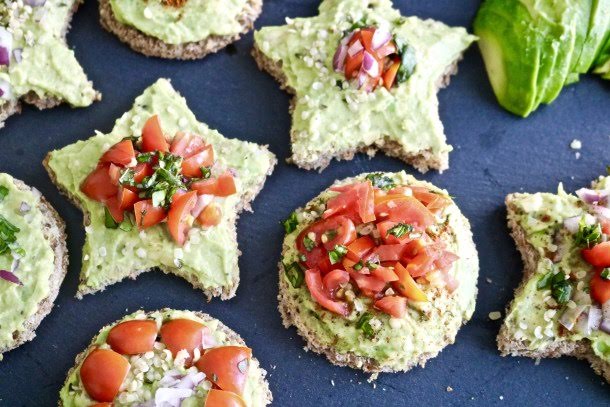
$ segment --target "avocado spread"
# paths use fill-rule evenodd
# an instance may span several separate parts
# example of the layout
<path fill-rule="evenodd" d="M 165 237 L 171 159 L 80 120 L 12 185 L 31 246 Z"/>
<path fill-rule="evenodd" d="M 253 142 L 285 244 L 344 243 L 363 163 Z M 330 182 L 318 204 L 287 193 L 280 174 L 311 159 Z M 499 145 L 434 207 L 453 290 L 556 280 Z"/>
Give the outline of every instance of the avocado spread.
<path fill-rule="evenodd" d="M 220 133 L 197 121 L 184 100 L 165 79 L 160 79 L 135 100 L 134 107 L 117 121 L 113 130 L 108 134 L 99 133 L 86 141 L 81 141 L 50 153 L 48 165 L 59 186 L 78 201 L 86 215 L 86 239 L 84 248 L 79 294 L 91 293 L 127 277 L 134 277 L 140 272 L 156 267 L 166 272 L 171 272 L 185 278 L 199 288 L 214 291 L 215 295 L 222 291 L 223 297 L 232 296 L 238 277 L 237 259 L 238 255 L 235 226 L 238 206 L 255 195 L 275 162 L 275 157 L 265 148 L 253 143 L 223 137 Z M 178 131 L 188 131 L 202 137 L 205 142 L 212 145 L 217 156 L 216 166 L 234 171 L 237 193 L 219 201 L 223 215 L 220 224 L 210 229 L 191 228 L 186 245 L 181 247 L 176 244 L 162 225 L 156 225 L 140 232 L 135 226 L 129 230 L 106 228 L 105 223 L 105 211 L 103 205 L 86 197 L 80 188 L 83 181 L 95 167 L 102 154 L 112 146 L 125 137 L 140 137 L 144 122 L 156 113 L 166 134 L 174 134 Z"/>
<path fill-rule="evenodd" d="M 451 28 L 439 22 L 411 17 L 402 17 L 389 0 L 324 0 L 320 6 L 318 17 L 286 19 L 286 26 L 265 27 L 254 33 L 256 48 L 273 62 L 280 65 L 286 84 L 295 94 L 292 129 L 291 133 L 293 160 L 306 168 L 318 168 L 326 166 L 320 161 L 329 154 L 357 150 L 371 146 L 397 145 L 401 157 L 429 153 L 436 163 L 428 165 L 424 163 L 416 164 L 424 172 L 428 167 L 442 170 L 447 168 L 448 154 L 452 149 L 447 143 L 438 113 L 437 93 L 440 79 L 465 50 L 476 39 L 462 28 Z M 397 43 L 409 44 L 414 51 L 417 65 L 410 78 L 390 90 L 380 87 L 372 92 L 364 91 L 346 81 L 344 73 L 333 70 L 333 56 L 342 39 L 356 27 L 379 27 L 390 32 Z"/>
<path fill-rule="evenodd" d="M 509 212 L 509 221 L 513 221 L 523 230 L 527 242 L 536 253 L 535 271 L 522 286 L 510 307 L 503 326 L 514 340 L 519 341 L 528 350 L 542 352 L 551 346 L 588 339 L 596 355 L 610 363 L 610 336 L 600 328 L 600 304 L 596 305 L 590 294 L 590 283 L 594 268 L 583 259 L 582 252 L 587 246 L 586 230 L 597 231 L 596 221 L 587 205 L 577 197 L 566 193 L 560 185 L 557 193 L 514 194 Z M 601 177 L 595 185 L 596 190 L 610 189 L 610 177 Z"/>
<path fill-rule="evenodd" d="M 75 57 L 74 52 L 67 47 L 65 40 L 65 31 L 74 8 L 79 2 L 75 0 L 48 0 L 44 2 L 35 2 L 38 6 L 29 6 L 22 1 L 4 2 L 0 5 L 0 56 L 0 104 L 13 102 L 28 94 L 33 94 L 42 99 L 52 97 L 59 99 L 77 107 L 89 106 L 98 96 Z"/>
<path fill-rule="evenodd" d="M 148 35 L 159 39 L 168 44 L 181 44 L 201 41 L 213 35 L 218 36 L 229 36 L 238 34 L 243 31 L 243 27 L 239 20 L 240 16 L 248 6 L 249 0 L 189 0 L 178 2 L 172 2 L 165 0 L 109 0 L 115 17 L 119 22 L 131 26 Z"/>
<path fill-rule="evenodd" d="M 171 354 L 160 342 L 156 342 L 154 349 L 150 354 L 130 356 L 130 371 L 122 386 L 121 391 L 113 402 L 112 406 L 155 405 L 155 394 L 161 386 L 162 378 L 167 374 L 189 374 L 194 367 L 188 368 L 184 367 L 184 360 L 180 361 Z M 218 328 L 219 320 L 204 321 L 193 312 L 166 309 L 148 314 L 143 311 L 139 311 L 127 316 L 117 323 L 135 320 L 154 319 L 159 327 L 165 321 L 176 319 L 190 319 L 204 324 L 213 336 L 216 346 L 231 345 L 242 345 L 229 339 L 223 331 Z M 60 404 L 64 407 L 87 407 L 95 404 L 85 390 L 81 380 L 80 371 L 82 359 L 70 373 L 60 392 Z M 248 374 L 242 397 L 248 407 L 264 407 L 266 397 L 265 390 L 261 385 L 264 374 L 257 360 L 253 358 L 249 362 Z M 195 407 L 201 405 L 212 385 L 209 381 L 205 380 L 194 388 L 194 395 L 182 400 L 180 406 L 185 407 Z M 107 338 L 109 332 L 115 324 L 103 328 L 93 341 L 91 345 L 104 349 L 108 349 Z"/>
<path fill-rule="evenodd" d="M 473 242 L 469 224 L 453 201 L 443 212 L 443 220 L 449 225 L 441 238 L 447 243 L 447 249 L 460 256 L 453 264 L 449 273 L 460 285 L 451 293 L 437 285 L 427 284 L 420 287 L 428 298 L 429 302 L 414 302 L 409 300 L 406 314 L 401 318 L 396 318 L 373 308 L 370 298 L 358 296 L 354 303 L 354 308 L 347 317 L 330 312 L 321 307 L 313 298 L 304 282 L 296 287 L 289 269 L 285 268 L 280 277 L 284 300 L 290 302 L 290 312 L 296 315 L 295 321 L 300 332 L 307 332 L 315 337 L 316 342 L 338 354 L 350 354 L 363 358 L 369 358 L 386 370 L 406 370 L 422 360 L 437 355 L 447 344 L 452 342 L 462 324 L 469 320 L 474 312 L 477 292 L 478 258 Z M 294 218 L 296 229 L 286 235 L 283 246 L 283 264 L 300 261 L 296 239 L 303 230 L 319 219 L 326 206 L 326 202 L 338 193 L 326 190 L 307 204 L 305 208 L 296 209 Z M 404 172 L 381 174 L 398 186 L 421 186 L 450 199 L 446 192 L 429 183 L 420 181 Z M 365 175 L 345 180 L 335 186 L 351 184 L 356 181 L 365 181 Z"/>
<path fill-rule="evenodd" d="M 41 196 L 33 191 L 19 189 L 14 183 L 12 177 L 4 173 L 0 173 L 0 227 L 1 231 L 0 250 L 0 269 L 14 276 L 10 281 L 4 278 L 0 279 L 0 360 L 2 350 L 8 348 L 14 342 L 16 335 L 27 329 L 24 323 L 38 311 L 40 302 L 50 295 L 50 278 L 54 270 L 54 254 L 50 244 L 43 234 L 44 220 L 42 212 L 38 208 Z M 15 241 L 8 244 L 10 248 L 5 250 L 6 227 L 8 223 L 12 230 L 19 229 L 14 233 Z"/>

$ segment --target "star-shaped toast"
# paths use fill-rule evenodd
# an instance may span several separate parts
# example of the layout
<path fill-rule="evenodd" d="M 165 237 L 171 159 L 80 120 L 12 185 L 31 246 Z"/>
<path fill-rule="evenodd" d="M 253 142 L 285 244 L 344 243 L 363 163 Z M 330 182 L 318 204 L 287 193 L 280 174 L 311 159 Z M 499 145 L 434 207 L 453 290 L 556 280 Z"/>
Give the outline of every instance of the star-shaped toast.
<path fill-rule="evenodd" d="M 557 193 L 517 193 L 507 196 L 508 224 L 525 266 L 523 280 L 515 292 L 515 298 L 507 308 L 505 319 L 497 339 L 499 349 L 503 356 L 509 355 L 539 358 L 570 356 L 589 361 L 596 373 L 610 381 L 610 254 L 610 243 L 608 237 L 610 230 L 610 177 L 599 177 L 590 188 L 579 189 L 575 194 L 566 193 L 560 185 Z"/>
<path fill-rule="evenodd" d="M 437 91 L 448 83 L 448 77 L 456 71 L 457 62 L 468 47 L 476 38 L 460 27 L 453 28 L 436 21 L 401 16 L 389 0 L 323 0 L 317 17 L 288 19 L 285 26 L 265 27 L 254 33 L 255 45 L 253 54 L 259 66 L 275 77 L 287 91 L 294 95 L 291 110 L 293 116 L 291 134 L 293 163 L 305 169 L 324 169 L 332 158 L 351 159 L 358 151 L 372 155 L 378 150 L 403 160 L 424 172 L 430 169 L 443 170 L 448 168 L 448 153 L 453 149 L 447 143 L 438 112 Z"/>
<path fill-rule="evenodd" d="M 235 223 L 240 210 L 249 208 L 249 202 L 257 195 L 276 162 L 275 156 L 264 146 L 235 139 L 228 139 L 197 120 L 182 97 L 174 90 L 168 80 L 160 79 L 136 99 L 134 106 L 117 121 L 113 130 L 108 134 L 97 133 L 94 137 L 49 153 L 44 163 L 52 179 L 59 187 L 84 213 L 86 234 L 80 283 L 77 297 L 100 290 L 127 277 L 134 278 L 139 274 L 154 268 L 180 276 L 204 292 L 208 297 L 219 296 L 224 299 L 234 296 L 239 280 L 237 239 Z M 202 138 L 205 143 L 212 146 L 216 158 L 212 170 L 228 171 L 233 175 L 236 192 L 225 198 L 216 199 L 222 214 L 219 225 L 207 228 L 193 225 L 184 244 L 178 244 L 172 239 L 165 222 L 143 229 L 140 224 L 108 228 L 108 212 L 103 204 L 91 199 L 83 191 L 84 182 L 96 167 L 101 156 L 119 142 L 141 136 L 144 123 L 153 115 L 157 116 L 165 135 L 188 133 Z"/>
<path fill-rule="evenodd" d="M 45 1 L 7 1 L 0 5 L 0 128 L 8 117 L 21 111 L 21 101 L 32 104 L 41 109 L 54 107 L 64 102 L 74 107 L 87 107 L 96 100 L 101 99 L 101 94 L 94 90 L 93 86 L 75 57 L 74 53 L 68 46 L 65 38 L 73 14 L 80 4 L 81 0 L 47 0 Z"/>

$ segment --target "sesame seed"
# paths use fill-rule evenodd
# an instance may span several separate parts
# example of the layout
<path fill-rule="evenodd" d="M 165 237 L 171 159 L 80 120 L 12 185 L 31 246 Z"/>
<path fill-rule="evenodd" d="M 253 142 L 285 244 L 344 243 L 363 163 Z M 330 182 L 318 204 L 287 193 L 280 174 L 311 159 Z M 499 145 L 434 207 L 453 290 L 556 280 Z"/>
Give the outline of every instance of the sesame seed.
<path fill-rule="evenodd" d="M 493 311 L 488 314 L 489 319 L 493 321 L 499 320 L 502 316 L 501 312 L 497 311 Z"/>

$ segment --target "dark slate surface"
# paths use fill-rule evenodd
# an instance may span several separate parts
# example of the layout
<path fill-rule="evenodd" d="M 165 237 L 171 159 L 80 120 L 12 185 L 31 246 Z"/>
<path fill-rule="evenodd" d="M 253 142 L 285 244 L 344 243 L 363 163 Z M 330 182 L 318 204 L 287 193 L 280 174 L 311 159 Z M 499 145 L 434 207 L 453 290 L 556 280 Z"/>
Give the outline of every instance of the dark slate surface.
<path fill-rule="evenodd" d="M 259 71 L 249 53 L 252 45 L 251 34 L 225 51 L 196 62 L 176 62 L 147 58 L 131 51 L 99 26 L 96 1 L 89 0 L 76 15 L 68 40 L 93 82 L 104 95 L 103 101 L 85 109 L 74 110 L 64 107 L 42 112 L 27 107 L 22 115 L 11 118 L 0 132 L 0 171 L 8 172 L 41 190 L 68 223 L 70 269 L 52 314 L 43 321 L 33 342 L 7 354 L 0 364 L 0 406 L 52 406 L 76 354 L 83 350 L 100 327 L 140 307 L 150 311 L 164 306 L 206 311 L 242 334 L 268 372 L 276 406 L 339 405 L 591 405 L 608 404 L 608 389 L 585 363 L 574 359 L 544 360 L 537 367 L 531 359 L 499 357 L 494 340 L 501 322 L 488 320 L 488 312 L 504 309 L 521 277 L 522 264 L 505 227 L 504 195 L 516 191 L 554 191 L 559 181 L 572 191 L 606 170 L 610 131 L 608 83 L 589 76 L 565 90 L 553 105 L 541 109 L 525 121 L 509 114 L 496 105 L 476 46 L 468 51 L 451 86 L 440 93 L 440 111 L 450 143 L 455 147 L 448 172 L 420 175 L 407 167 L 407 171 L 449 190 L 472 223 L 481 261 L 478 304 L 473 320 L 460 331 L 456 342 L 423 369 L 417 368 L 406 374 L 382 374 L 374 387 L 359 371 L 331 366 L 324 358 L 304 351 L 302 341 L 293 330 L 283 329 L 276 307 L 277 269 L 283 234 L 278 222 L 335 180 L 365 171 L 406 169 L 404 163 L 381 155 L 371 160 L 360 156 L 350 162 L 335 162 L 321 174 L 300 170 L 283 162 L 289 154 L 289 98 L 268 75 Z M 244 214 L 239 221 L 241 284 L 234 300 L 205 302 L 201 294 L 180 279 L 153 271 L 79 301 L 75 299 L 84 236 L 81 213 L 56 191 L 40 163 L 48 151 L 90 137 L 95 129 L 110 131 L 116 118 L 130 108 L 134 98 L 159 77 L 169 77 L 199 118 L 226 135 L 269 145 L 281 162 L 254 204 L 254 214 Z M 395 1 L 403 13 L 438 19 L 450 24 L 470 26 L 479 3 L 475 0 Z M 256 26 L 283 24 L 284 17 L 311 16 L 317 13 L 318 0 L 266 0 L 264 11 Z M 582 156 L 579 160 L 568 145 L 575 137 L 583 141 Z"/>

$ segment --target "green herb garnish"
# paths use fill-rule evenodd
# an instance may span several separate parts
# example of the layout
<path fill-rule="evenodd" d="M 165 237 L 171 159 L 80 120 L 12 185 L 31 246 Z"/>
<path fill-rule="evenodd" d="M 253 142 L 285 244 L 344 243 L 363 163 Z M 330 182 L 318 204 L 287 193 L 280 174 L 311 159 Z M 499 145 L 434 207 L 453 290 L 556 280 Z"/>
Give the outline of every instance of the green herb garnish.
<path fill-rule="evenodd" d="M 148 153 L 141 153 L 136 157 L 136 161 L 140 163 L 147 163 L 151 162 L 152 158 L 154 157 L 155 153 L 151 152 L 146 152 Z"/>
<path fill-rule="evenodd" d="M 298 223 L 298 221 L 296 212 L 292 212 L 290 216 L 285 220 L 282 223 L 284 227 L 286 233 L 290 233 L 297 229 Z"/>
<path fill-rule="evenodd" d="M 17 226 L 14 225 L 1 215 L 0 216 L 0 255 L 9 254 L 16 255 L 22 258 L 25 254 L 25 251 L 18 245 L 16 235 L 20 230 Z"/>
<path fill-rule="evenodd" d="M 395 38 L 394 40 L 397 47 L 398 53 L 400 56 L 400 60 L 401 64 L 398 70 L 396 77 L 396 83 L 402 83 L 408 80 L 413 74 L 416 68 L 417 64 L 415 49 L 408 43 L 399 39 L 400 38 Z"/>
<path fill-rule="evenodd" d="M 554 271 L 550 271 L 540 278 L 537 284 L 537 289 L 551 289 L 551 296 L 561 305 L 566 304 L 570 300 L 573 289 L 572 285 L 568 279 L 566 279 L 566 274 L 562 271 L 555 273 Z"/>
<path fill-rule="evenodd" d="M 399 223 L 394 226 L 388 230 L 387 235 L 392 235 L 398 238 L 402 238 L 405 234 L 410 233 L 413 231 L 413 226 L 409 224 L 403 223 Z"/>
<path fill-rule="evenodd" d="M 357 271 L 361 270 L 364 266 L 362 261 L 360 261 L 354 265 L 353 268 L 353 269 Z"/>
<path fill-rule="evenodd" d="M 289 281 L 294 288 L 299 288 L 302 284 L 304 280 L 304 275 L 302 267 L 298 262 L 294 262 L 289 264 L 284 263 L 284 267 L 286 276 Z"/>
<path fill-rule="evenodd" d="M 397 185 L 392 178 L 388 176 L 386 176 L 382 173 L 371 173 L 364 178 L 371 181 L 372 185 L 383 190 L 389 190 L 395 187 Z"/>
<path fill-rule="evenodd" d="M 362 315 L 359 319 L 356 324 L 356 328 L 362 330 L 364 334 L 367 338 L 371 338 L 374 337 L 375 332 L 374 331 L 370 324 L 370 321 L 373 317 L 373 315 L 367 312 Z"/>
<path fill-rule="evenodd" d="M 0 186 L 0 202 L 1 202 L 5 199 L 9 192 L 8 188 L 4 186 Z"/>
<path fill-rule="evenodd" d="M 303 244 L 305 248 L 308 252 L 311 252 L 316 246 L 316 242 L 307 236 L 306 235 L 303 239 Z"/>
<path fill-rule="evenodd" d="M 106 227 L 110 229 L 114 229 L 118 228 L 119 224 L 115 221 L 107 207 L 104 207 L 105 213 L 104 223 Z"/>
<path fill-rule="evenodd" d="M 606 280 L 610 280 L 610 268 L 605 268 L 601 271 L 600 276 L 601 278 Z"/>
<path fill-rule="evenodd" d="M 587 225 L 585 218 L 583 215 L 579 223 L 579 228 L 578 232 L 574 236 L 574 241 L 578 246 L 590 248 L 601 241 L 602 233 L 601 226 L 598 222 L 593 225 Z"/>
<path fill-rule="evenodd" d="M 335 245 L 335 248 L 328 253 L 331 264 L 335 264 L 341 261 L 341 260 L 345 255 L 347 253 L 347 249 L 345 246 L 341 245 Z"/>
<path fill-rule="evenodd" d="M 151 198 L 155 207 L 162 207 L 167 209 L 171 204 L 173 196 L 179 190 L 184 190 L 188 189 L 181 173 L 182 169 L 182 157 L 158 151 L 153 153 L 148 159 L 157 158 L 156 163 L 153 167 L 153 174 L 144 178 L 141 183 L 136 185 L 134 181 L 134 174 L 133 170 L 126 170 L 122 175 L 119 181 L 122 185 L 127 185 L 136 186 L 140 191 L 141 198 Z"/>

